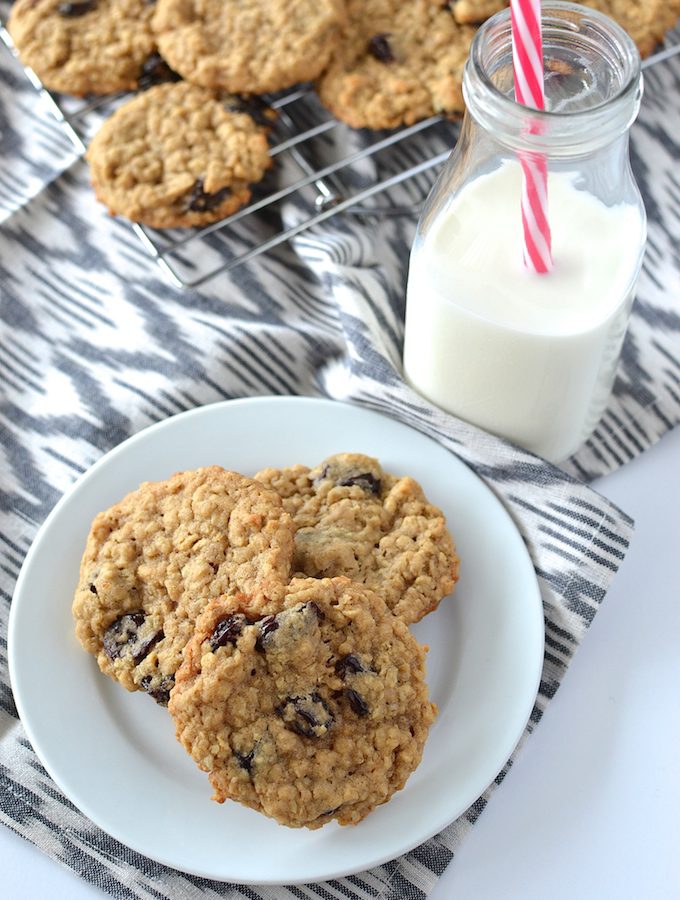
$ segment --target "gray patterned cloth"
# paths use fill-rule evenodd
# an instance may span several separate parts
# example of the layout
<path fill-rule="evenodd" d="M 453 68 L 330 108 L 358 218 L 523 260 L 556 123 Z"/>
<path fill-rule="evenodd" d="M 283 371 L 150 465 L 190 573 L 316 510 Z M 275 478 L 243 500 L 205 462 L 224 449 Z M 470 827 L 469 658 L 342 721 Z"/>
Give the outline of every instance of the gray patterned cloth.
<path fill-rule="evenodd" d="M 0 821 L 115 898 L 378 898 L 386 900 L 425 898 L 511 767 L 511 758 L 494 782 L 462 817 L 408 855 L 368 872 L 323 884 L 293 887 L 237 887 L 182 874 L 143 857 L 103 833 L 62 796 L 40 764 L 24 734 L 13 700 L 6 662 L 7 620 L 14 584 L 27 549 L 48 512 L 79 475 L 106 452 L 154 421 L 217 400 L 264 394 L 323 395 L 380 410 L 429 435 L 463 459 L 486 482 L 510 512 L 531 553 L 544 601 L 546 632 L 545 663 L 538 697 L 521 745 L 530 735 L 557 689 L 624 556 L 632 530 L 632 520 L 585 484 L 638 455 L 680 420 L 680 257 L 679 179 L 680 57 L 659 64 L 647 71 L 645 100 L 633 137 L 633 161 L 650 217 L 649 250 L 611 404 L 591 441 L 560 470 L 433 408 L 404 385 L 400 367 L 406 263 L 416 218 L 375 217 L 359 226 L 353 217 L 338 216 L 241 268 L 190 291 L 170 287 L 128 226 L 107 216 L 91 195 L 86 165 L 44 108 L 15 61 L 0 51 L 0 141 L 4 164 L 0 172 L 0 424 L 2 459 L 0 482 Z M 392 195 L 395 202 L 409 202 L 429 184 L 424 176 Z M 301 211 L 292 200 L 280 209 L 286 223 L 295 223 Z"/>

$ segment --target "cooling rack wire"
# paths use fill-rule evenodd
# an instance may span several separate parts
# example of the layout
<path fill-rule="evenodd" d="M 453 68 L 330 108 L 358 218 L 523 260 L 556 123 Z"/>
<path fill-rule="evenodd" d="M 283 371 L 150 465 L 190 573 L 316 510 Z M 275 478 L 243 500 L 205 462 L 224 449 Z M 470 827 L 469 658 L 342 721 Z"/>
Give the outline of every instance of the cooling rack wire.
<path fill-rule="evenodd" d="M 331 116 L 319 101 L 311 86 L 305 85 L 264 99 L 278 114 L 270 136 L 271 152 L 275 165 L 255 189 L 250 202 L 229 217 L 200 229 L 155 230 L 139 224 L 130 224 L 148 254 L 174 286 L 194 289 L 220 273 L 229 271 L 330 218 L 341 214 L 358 218 L 407 215 L 416 216 L 432 182 L 433 172 L 446 160 L 458 136 L 458 123 L 436 116 L 394 131 L 354 131 Z M 125 95 L 78 99 L 49 92 L 30 68 L 23 67 L 26 75 L 81 156 L 100 124 L 126 99 Z M 643 70 L 660 65 L 680 53 L 680 29 L 670 33 L 661 49 L 643 61 Z M 11 53 L 16 56 L 11 37 L 4 27 L 0 26 L 0 38 Z M 396 186 L 402 186 L 397 203 L 389 195 Z"/>

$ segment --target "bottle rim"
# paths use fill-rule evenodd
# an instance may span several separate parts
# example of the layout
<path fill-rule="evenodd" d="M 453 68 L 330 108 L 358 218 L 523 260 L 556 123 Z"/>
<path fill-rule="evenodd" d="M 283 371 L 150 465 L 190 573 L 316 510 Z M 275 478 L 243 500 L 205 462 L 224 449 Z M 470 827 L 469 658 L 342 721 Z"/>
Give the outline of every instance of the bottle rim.
<path fill-rule="evenodd" d="M 511 146 L 543 151 L 560 143 L 572 143 L 572 149 L 582 144 L 586 149 L 605 144 L 628 129 L 636 117 L 642 94 L 641 58 L 638 49 L 630 35 L 612 19 L 597 10 L 563 0 L 550 0 L 541 4 L 544 47 L 571 35 L 576 36 L 615 71 L 614 89 L 610 96 L 583 108 L 566 110 L 540 110 L 519 104 L 512 95 L 503 92 L 493 80 L 491 68 L 494 62 L 511 53 L 512 39 L 510 10 L 506 9 L 487 20 L 475 34 L 464 71 L 463 90 L 467 109 L 474 118 Z M 593 37 L 600 38 L 596 44 Z"/>

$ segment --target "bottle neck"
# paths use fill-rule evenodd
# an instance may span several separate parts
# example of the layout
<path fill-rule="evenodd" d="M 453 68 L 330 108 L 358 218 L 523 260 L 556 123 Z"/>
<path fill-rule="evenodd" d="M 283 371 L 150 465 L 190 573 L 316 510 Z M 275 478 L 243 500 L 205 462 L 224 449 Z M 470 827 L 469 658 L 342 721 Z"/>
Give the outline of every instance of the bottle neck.
<path fill-rule="evenodd" d="M 642 94 L 642 82 L 639 53 L 632 39 L 612 20 L 594 10 L 558 0 L 542 4 L 543 57 L 546 110 L 541 111 L 522 106 L 515 101 L 512 59 L 512 35 L 509 9 L 492 18 L 477 32 L 465 67 L 463 89 L 469 116 L 499 143 L 515 152 L 540 153 L 552 158 L 576 158 L 593 154 L 625 135 L 637 115 Z"/>

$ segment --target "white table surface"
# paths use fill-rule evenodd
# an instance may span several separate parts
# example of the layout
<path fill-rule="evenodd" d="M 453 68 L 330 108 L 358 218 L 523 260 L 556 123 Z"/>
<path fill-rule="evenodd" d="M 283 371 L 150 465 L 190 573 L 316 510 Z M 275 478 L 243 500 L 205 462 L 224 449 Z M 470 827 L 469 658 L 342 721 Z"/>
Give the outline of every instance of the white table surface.
<path fill-rule="evenodd" d="M 679 900 L 680 890 L 680 428 L 642 456 L 594 486 L 636 519 L 636 533 L 625 561 L 559 691 L 507 777 L 430 896 L 431 900 L 654 900 Z M 102 900 L 106 895 L 86 884 L 7 829 L 0 827 L 0 897 L 4 900 Z"/>

